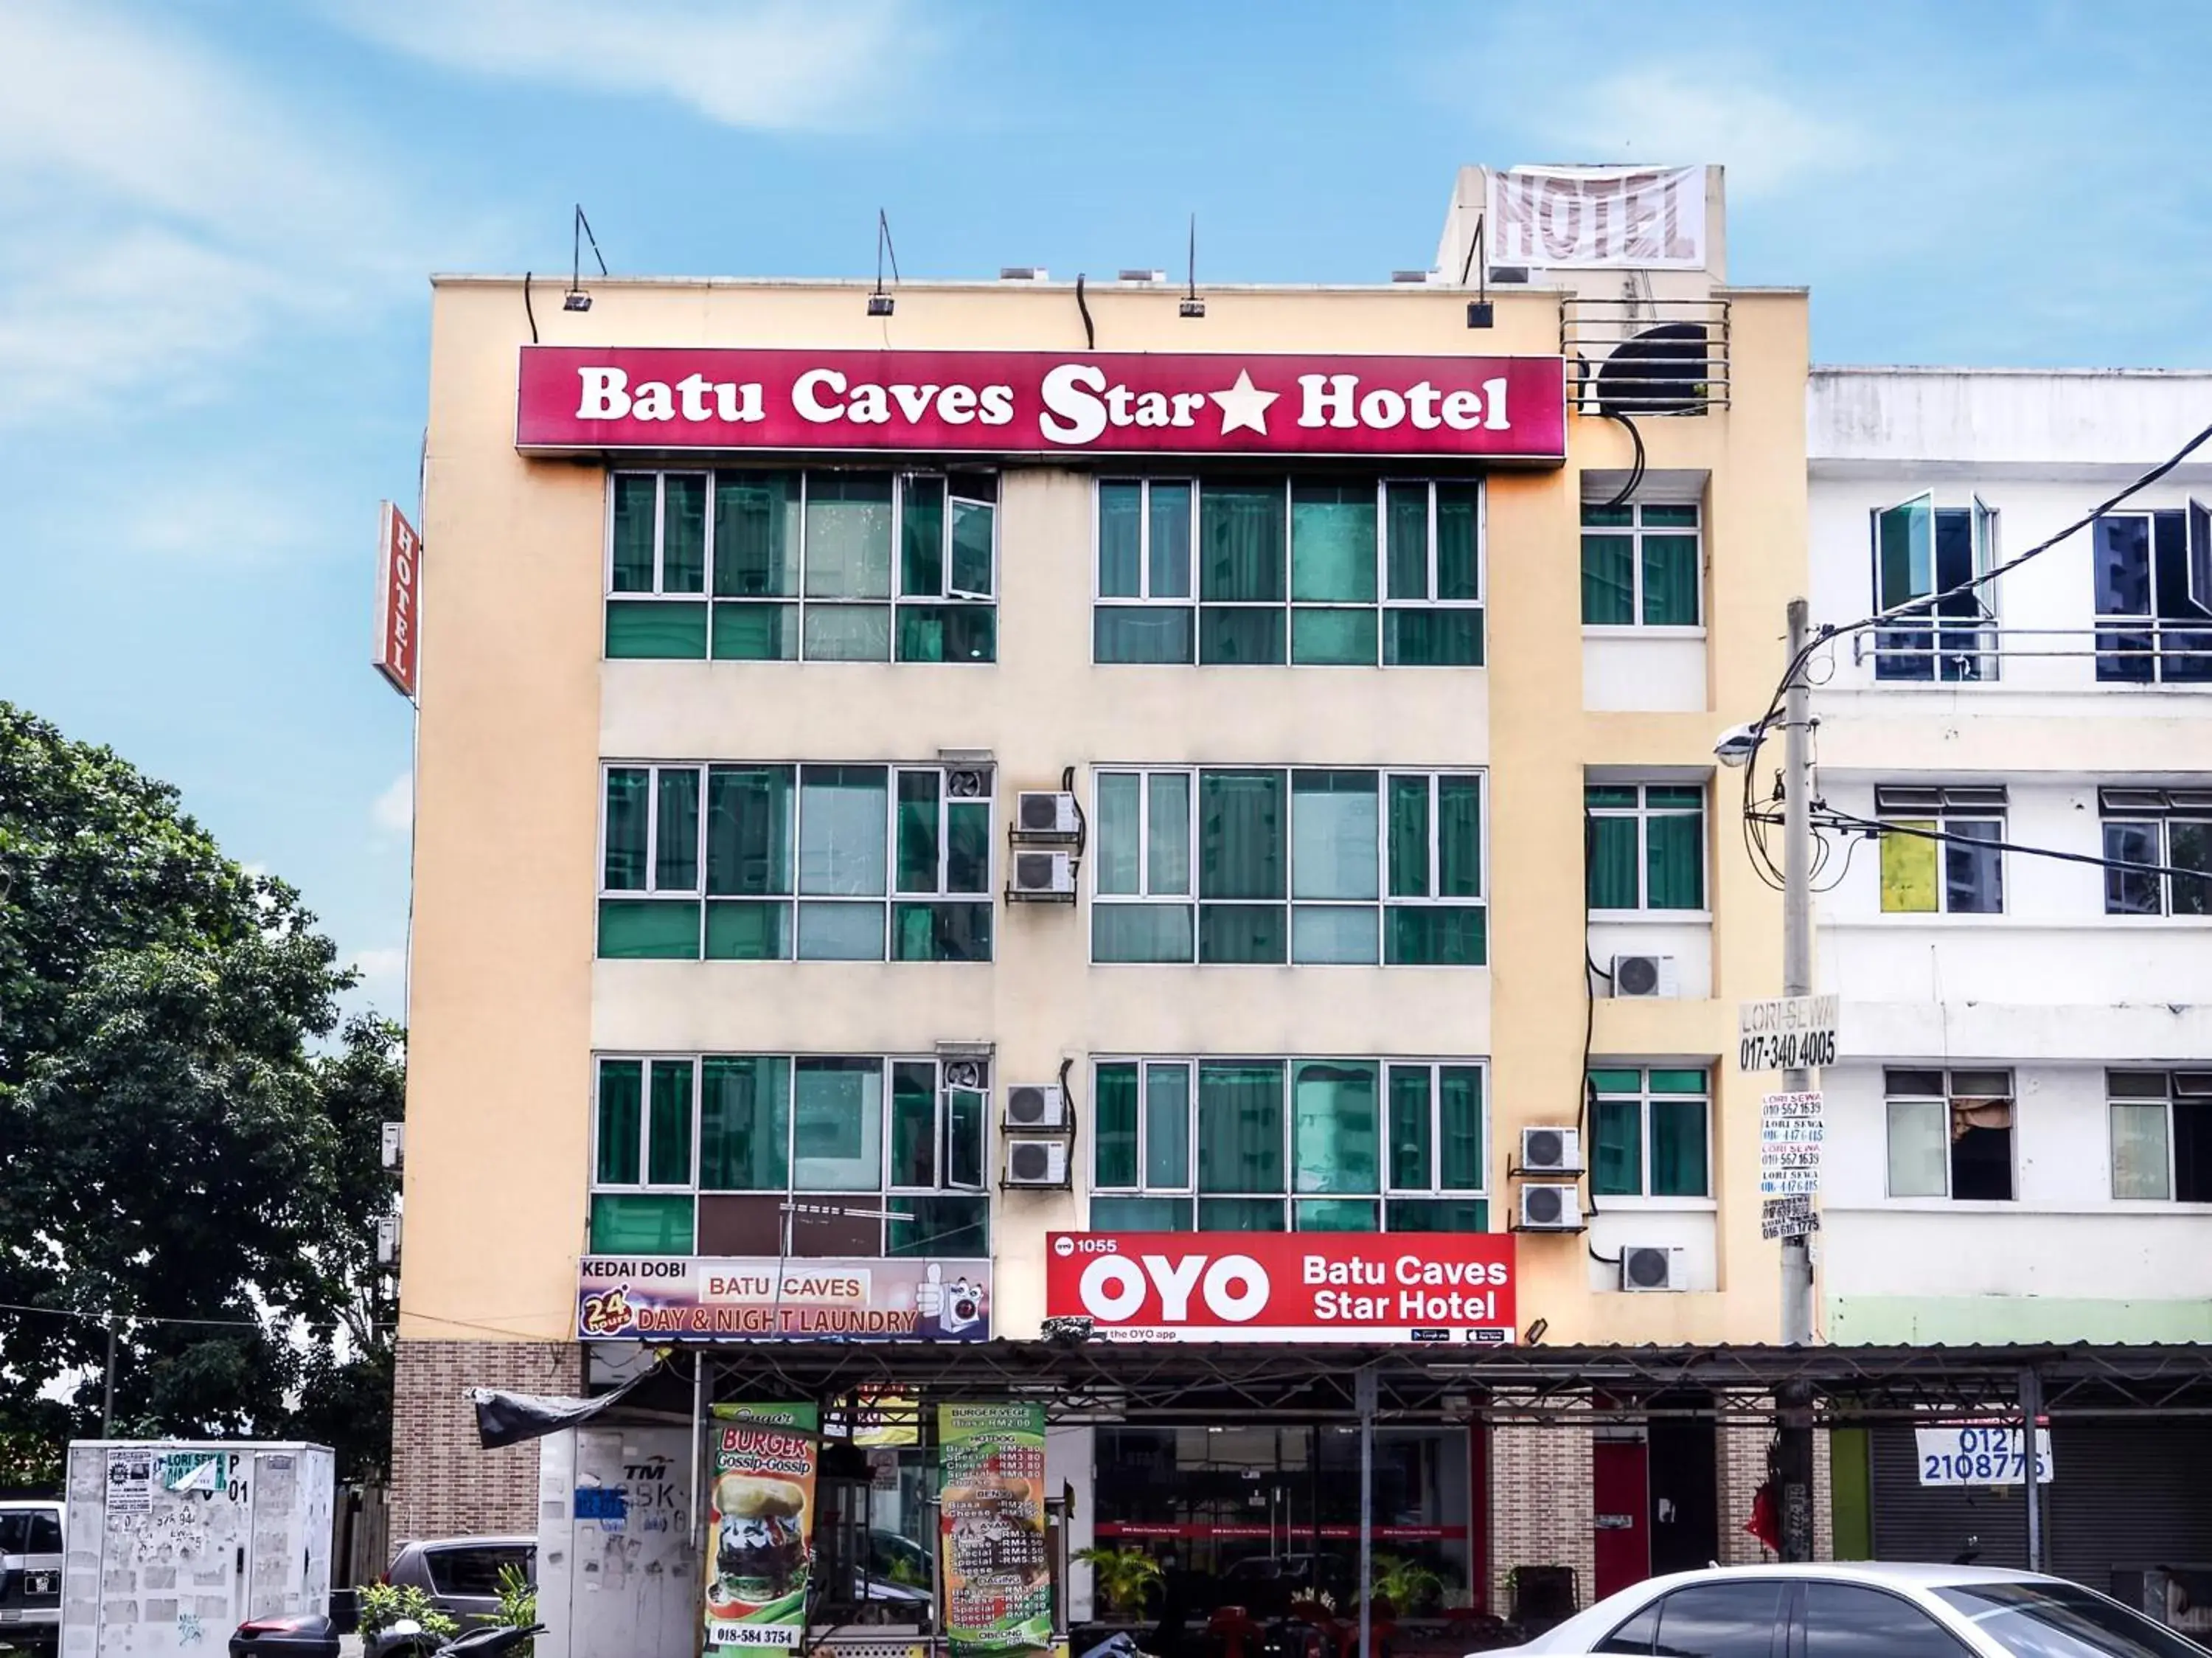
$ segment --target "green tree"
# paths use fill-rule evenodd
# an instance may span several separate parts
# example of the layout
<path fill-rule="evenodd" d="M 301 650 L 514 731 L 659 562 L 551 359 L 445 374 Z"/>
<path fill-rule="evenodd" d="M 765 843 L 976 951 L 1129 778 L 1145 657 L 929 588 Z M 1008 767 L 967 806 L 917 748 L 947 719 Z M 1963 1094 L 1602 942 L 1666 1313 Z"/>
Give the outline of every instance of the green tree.
<path fill-rule="evenodd" d="M 317 1194 L 323 1210 L 314 1253 L 321 1290 L 313 1307 L 298 1308 L 312 1340 L 304 1358 L 300 1403 L 289 1430 L 335 1448 L 340 1478 L 372 1480 L 387 1472 L 392 1433 L 393 1334 L 397 1312 L 395 1277 L 375 1258 L 375 1224 L 392 1208 L 392 1180 L 382 1165 L 382 1125 L 402 1119 L 404 1106 L 404 1033 L 396 1023 L 373 1014 L 356 1016 L 344 1024 L 340 1048 L 319 1060 L 316 1075 L 320 1108 L 332 1140 L 330 1178 Z"/>
<path fill-rule="evenodd" d="M 70 741 L 52 725 L 0 702 L 0 1301 L 42 1310 L 0 1319 L 0 1429 L 49 1436 L 97 1428 L 107 1314 L 118 1317 L 118 1428 L 197 1436 L 283 1430 L 315 1363 L 349 1358 L 337 1336 L 358 1292 L 343 1233 L 362 1201 L 351 1190 L 362 1045 L 319 1059 L 313 1048 L 334 1029 L 337 995 L 353 982 L 292 887 L 228 860 L 166 784 L 144 777 L 108 749 Z M 41 1396 L 72 1374 L 81 1377 L 65 1407 Z"/>

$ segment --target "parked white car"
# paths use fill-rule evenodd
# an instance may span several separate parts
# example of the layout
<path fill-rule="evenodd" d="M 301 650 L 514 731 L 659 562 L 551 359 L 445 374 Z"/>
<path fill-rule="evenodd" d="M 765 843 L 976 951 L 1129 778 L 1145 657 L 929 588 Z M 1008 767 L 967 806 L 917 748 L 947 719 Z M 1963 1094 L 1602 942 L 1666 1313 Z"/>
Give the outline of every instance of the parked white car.
<path fill-rule="evenodd" d="M 1656 1578 L 1609 1597 L 1510 1653 L 1540 1655 L 1644 1655 L 1646 1658 L 2206 1658 L 2208 1649 L 2103 1594 L 2062 1579 L 2002 1569 L 1903 1564 L 1837 1564 L 1711 1569 Z"/>

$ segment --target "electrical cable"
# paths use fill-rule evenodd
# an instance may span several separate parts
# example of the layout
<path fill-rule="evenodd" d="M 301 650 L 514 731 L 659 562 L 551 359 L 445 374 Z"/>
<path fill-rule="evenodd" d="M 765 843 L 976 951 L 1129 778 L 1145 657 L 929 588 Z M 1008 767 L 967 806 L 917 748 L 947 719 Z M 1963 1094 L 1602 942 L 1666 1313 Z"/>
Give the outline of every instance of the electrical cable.
<path fill-rule="evenodd" d="M 538 330 L 535 317 L 532 296 L 532 272 L 526 271 L 523 284 L 523 295 L 531 334 L 531 339 L 533 345 L 539 343 Z"/>
<path fill-rule="evenodd" d="M 1590 905 L 1589 869 L 1595 850 L 1595 820 L 1586 806 L 1583 812 L 1583 933 L 1585 947 L 1585 963 L 1589 976 L 1585 979 L 1585 1021 L 1578 1077 L 1577 1140 L 1588 1146 L 1589 1132 L 1594 1125 L 1595 1087 L 1589 1074 L 1594 1038 L 1595 991 L 1594 978 L 1601 978 L 1611 983 L 1613 975 L 1597 968 L 1589 944 Z M 1585 1156 L 1589 1217 L 1594 1220 L 1598 1216 L 1594 1172 Z M 1586 1238 L 1586 1252 L 1600 1263 L 1618 1265 L 1620 1258 L 1600 1256 Z"/>
<path fill-rule="evenodd" d="M 1902 821 L 1869 819 L 1832 808 L 1821 802 L 1816 808 L 1827 820 L 1821 826 L 1868 831 L 1875 839 L 1886 833 L 1899 833 L 1919 838 L 2018 853 L 2131 873 L 2174 877 L 2212 884 L 2212 871 L 2187 869 L 2166 864 L 2126 860 L 1922 828 Z"/>
<path fill-rule="evenodd" d="M 1634 457 L 1627 480 L 1615 497 L 1602 504 L 1603 509 L 1611 510 L 1626 505 L 1644 480 L 1646 470 L 1646 448 L 1639 431 L 1632 420 L 1626 414 L 1614 410 L 1601 408 L 1604 417 L 1616 421 L 1626 429 L 1633 443 Z"/>
<path fill-rule="evenodd" d="M 2166 460 L 2143 473 L 2080 518 L 2017 555 L 1953 586 L 1842 625 L 1824 624 L 1788 664 L 1776 688 L 1765 714 L 1753 728 L 1752 749 L 1745 762 L 1747 772 L 1755 765 L 1766 734 L 1780 710 L 1790 684 L 1814 651 L 1838 637 L 1881 627 L 1899 620 L 1940 622 L 1939 606 L 1945 600 L 1970 594 L 2065 541 L 2172 472 L 2187 457 L 2212 439 L 2212 425 L 2207 425 Z M 1747 777 L 1747 811 L 1749 784 Z"/>
<path fill-rule="evenodd" d="M 1096 350 L 1096 333 L 1092 318 L 1088 308 L 1085 297 L 1085 276 L 1079 271 L 1076 278 L 1074 293 L 1086 336 L 1086 349 Z"/>

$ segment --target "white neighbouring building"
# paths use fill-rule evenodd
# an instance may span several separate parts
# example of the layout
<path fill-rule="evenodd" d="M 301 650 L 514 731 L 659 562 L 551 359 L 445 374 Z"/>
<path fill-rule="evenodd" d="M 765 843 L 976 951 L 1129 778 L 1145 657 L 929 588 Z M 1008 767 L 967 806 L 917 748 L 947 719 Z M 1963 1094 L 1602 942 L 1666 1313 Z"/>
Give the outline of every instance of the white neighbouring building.
<path fill-rule="evenodd" d="M 1930 829 L 1943 838 L 1828 834 L 1817 932 L 1817 984 L 1842 998 L 1841 1061 L 1824 1075 L 1828 1129 L 1822 1192 L 1820 1336 L 1839 1344 L 2203 1343 L 2212 1330 L 2212 878 L 2119 873 L 1976 841 L 2212 872 L 2212 449 L 2203 450 L 2098 523 L 1991 583 L 1984 606 L 1948 600 L 1926 625 L 1849 635 L 1814 663 L 1817 798 L 1839 814 Z M 2168 456 L 2212 419 L 2212 374 L 1872 368 L 1814 369 L 1808 392 L 1811 621 L 1841 625 L 1954 584 L 2042 543 Z M 2172 1560 L 2212 1557 L 2212 1515 L 2179 1487 L 2179 1469 L 2212 1466 L 2212 1430 L 2077 1427 L 2050 1492 L 2056 1568 L 2097 1582 L 2125 1564 L 2114 1527 L 2152 1530 Z M 1870 1460 L 1875 1552 L 1885 1555 L 1973 1533 L 1993 1559 L 2022 1524 L 2016 1486 L 2001 1514 L 1917 1485 L 1909 1434 L 1875 1432 Z M 2069 1530 L 2084 1550 L 2102 1533 L 2100 1560 L 2069 1563 Z M 2105 1511 L 2094 1475 L 2130 1482 Z"/>

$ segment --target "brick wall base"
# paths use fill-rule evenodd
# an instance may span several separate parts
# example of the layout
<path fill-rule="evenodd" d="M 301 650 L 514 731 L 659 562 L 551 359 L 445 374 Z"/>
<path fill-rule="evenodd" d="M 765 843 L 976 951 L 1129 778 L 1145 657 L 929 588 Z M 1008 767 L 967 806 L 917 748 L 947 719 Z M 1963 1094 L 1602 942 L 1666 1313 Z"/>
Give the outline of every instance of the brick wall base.
<path fill-rule="evenodd" d="M 1497 1425 L 1492 1437 L 1492 1605 L 1509 1614 L 1513 1603 L 1509 1575 L 1518 1566 L 1565 1565 L 1574 1569 L 1580 1604 L 1589 1605 L 1595 1577 L 1595 1514 L 1593 1503 L 1593 1436 L 1588 1426 L 1565 1424 L 1557 1426 Z"/>
<path fill-rule="evenodd" d="M 1554 1427 L 1499 1424 L 1491 1430 L 1491 1559 L 1492 1603 L 1502 1613 L 1511 1608 L 1509 1574 L 1518 1565 L 1563 1565 L 1574 1568 L 1581 1606 L 1595 1600 L 1594 1435 L 1589 1427 L 1565 1421 Z M 1723 1423 L 1717 1427 L 1716 1464 L 1719 1521 L 1718 1560 L 1727 1565 L 1759 1564 L 1774 1559 L 1746 1529 L 1756 1490 L 1765 1478 L 1771 1429 L 1767 1424 Z M 1817 1560 L 1833 1557 L 1833 1533 L 1828 1436 L 1816 1431 L 1814 1443 L 1814 1551 Z"/>
<path fill-rule="evenodd" d="M 536 1532 L 539 1449 L 535 1441 L 491 1451 L 478 1445 L 474 1413 L 465 1390 L 485 1387 L 532 1393 L 574 1395 L 583 1392 L 583 1348 L 570 1343 L 477 1342 L 401 1339 L 395 1357 L 394 1438 L 389 1522 L 392 1543 L 443 1536 Z"/>

